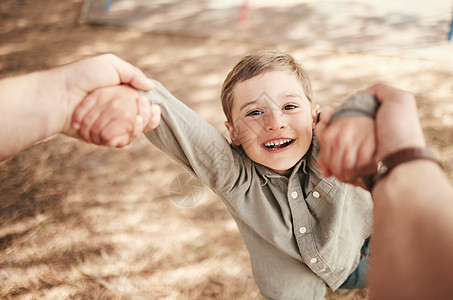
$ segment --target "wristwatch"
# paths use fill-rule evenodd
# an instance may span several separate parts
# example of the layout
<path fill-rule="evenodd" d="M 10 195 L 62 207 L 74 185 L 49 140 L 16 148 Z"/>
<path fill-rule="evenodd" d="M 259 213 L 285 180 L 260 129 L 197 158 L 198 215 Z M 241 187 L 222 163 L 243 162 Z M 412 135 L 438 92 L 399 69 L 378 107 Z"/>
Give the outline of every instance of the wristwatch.
<path fill-rule="evenodd" d="M 394 152 L 387 155 L 381 159 L 377 160 L 377 170 L 375 175 L 372 181 L 372 186 L 370 189 L 370 191 L 377 181 L 381 179 L 387 175 L 398 165 L 407 162 L 420 159 L 424 159 L 433 161 L 440 165 L 439 161 L 435 157 L 432 151 L 429 148 L 413 147 L 411 148 L 405 148 Z"/>

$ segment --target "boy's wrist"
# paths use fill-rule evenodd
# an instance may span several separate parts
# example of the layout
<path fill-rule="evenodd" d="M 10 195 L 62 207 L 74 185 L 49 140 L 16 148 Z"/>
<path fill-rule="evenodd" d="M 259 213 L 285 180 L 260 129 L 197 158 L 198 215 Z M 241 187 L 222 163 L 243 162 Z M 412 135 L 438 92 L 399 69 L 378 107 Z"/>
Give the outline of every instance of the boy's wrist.
<path fill-rule="evenodd" d="M 348 117 L 357 116 L 366 116 L 375 119 L 376 114 L 380 104 L 376 97 L 369 94 L 365 94 L 355 94 L 350 97 L 344 102 L 340 106 L 335 112 L 332 116 L 330 123 L 332 123 L 339 119 Z"/>

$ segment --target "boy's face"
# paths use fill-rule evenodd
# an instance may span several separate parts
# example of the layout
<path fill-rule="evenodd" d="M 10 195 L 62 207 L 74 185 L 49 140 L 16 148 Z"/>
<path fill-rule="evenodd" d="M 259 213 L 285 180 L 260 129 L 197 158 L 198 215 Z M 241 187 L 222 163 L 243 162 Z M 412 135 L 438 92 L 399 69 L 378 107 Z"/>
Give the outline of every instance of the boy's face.
<path fill-rule="evenodd" d="M 289 71 L 271 71 L 237 84 L 234 90 L 234 101 L 231 114 L 232 124 L 225 122 L 233 144 L 237 146 L 241 145 L 250 159 L 265 166 L 282 175 L 288 175 L 293 167 L 305 154 L 309 149 L 312 139 L 312 130 L 315 123 L 316 111 L 311 111 L 311 105 L 296 74 Z"/>

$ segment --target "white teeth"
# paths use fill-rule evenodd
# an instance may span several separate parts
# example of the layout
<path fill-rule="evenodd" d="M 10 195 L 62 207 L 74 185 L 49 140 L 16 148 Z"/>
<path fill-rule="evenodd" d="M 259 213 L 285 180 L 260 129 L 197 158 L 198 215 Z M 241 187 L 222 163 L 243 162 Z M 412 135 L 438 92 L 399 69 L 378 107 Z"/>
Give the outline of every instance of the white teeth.
<path fill-rule="evenodd" d="M 293 139 L 284 139 L 280 140 L 277 140 L 269 142 L 266 142 L 264 145 L 267 147 L 282 145 L 282 144 L 290 142 Z"/>

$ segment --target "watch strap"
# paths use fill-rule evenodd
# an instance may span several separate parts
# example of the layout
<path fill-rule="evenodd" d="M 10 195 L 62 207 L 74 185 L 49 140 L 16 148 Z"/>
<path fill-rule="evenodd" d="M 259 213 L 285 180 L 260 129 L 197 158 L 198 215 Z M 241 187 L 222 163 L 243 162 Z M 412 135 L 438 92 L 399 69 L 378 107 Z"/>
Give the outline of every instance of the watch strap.
<path fill-rule="evenodd" d="M 406 148 L 396 151 L 385 156 L 377 161 L 377 167 L 376 174 L 373 179 L 373 187 L 376 182 L 384 177 L 390 173 L 394 168 L 400 164 L 411 161 L 421 159 L 425 159 L 433 161 L 440 165 L 440 164 L 434 155 L 432 151 L 428 148 L 413 147 L 411 148 Z"/>

